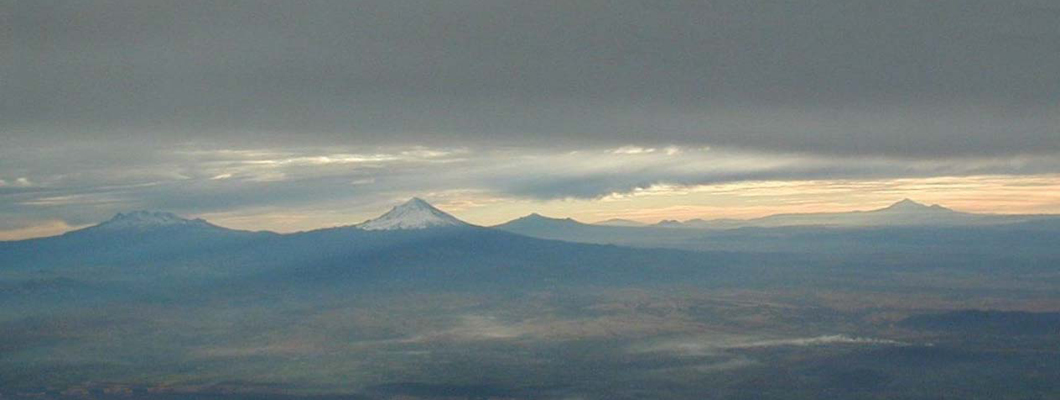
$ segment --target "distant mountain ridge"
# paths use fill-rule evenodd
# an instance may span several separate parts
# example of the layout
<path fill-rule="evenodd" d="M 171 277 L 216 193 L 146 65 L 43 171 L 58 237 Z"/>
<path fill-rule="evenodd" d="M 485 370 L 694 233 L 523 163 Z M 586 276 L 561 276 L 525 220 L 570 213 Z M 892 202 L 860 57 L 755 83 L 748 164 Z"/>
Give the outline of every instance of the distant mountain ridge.
<path fill-rule="evenodd" d="M 608 226 L 631 227 L 639 227 L 649 225 L 642 222 L 626 219 L 618 218 L 613 218 L 606 220 L 600 221 L 593 223 L 593 225 Z"/>
<path fill-rule="evenodd" d="M 869 211 L 870 212 L 912 212 L 935 211 L 945 211 L 954 212 L 953 210 L 941 206 L 937 204 L 927 205 L 914 201 L 908 198 L 905 198 L 887 207 L 881 209 Z"/>
<path fill-rule="evenodd" d="M 785 252 L 825 251 L 873 253 L 884 249 L 919 252 L 941 244 L 964 253 L 1007 246 L 1031 246 L 1037 252 L 1049 247 L 1049 238 L 1045 233 L 1060 230 L 1060 216 L 1036 215 L 996 215 L 959 212 L 937 205 L 926 205 L 906 199 L 880 209 L 839 213 L 780 214 L 749 220 L 722 219 L 710 220 L 695 219 L 686 221 L 666 220 L 656 224 L 643 226 L 620 226 L 582 223 L 571 219 L 549 218 L 532 215 L 494 226 L 494 228 L 532 237 L 557 240 L 651 248 L 671 248 L 698 251 Z"/>
<path fill-rule="evenodd" d="M 980 214 L 955 211 L 937 204 L 927 205 L 908 199 L 903 199 L 886 207 L 867 211 L 777 214 L 751 219 L 720 218 L 707 220 L 699 218 L 682 221 L 669 219 L 652 224 L 621 218 L 614 218 L 593 223 L 583 223 L 573 219 L 548 217 L 533 213 L 492 227 L 517 232 L 524 228 L 543 229 L 555 229 L 560 226 L 574 227 L 629 228 L 735 229 L 748 227 L 765 228 L 801 226 L 869 227 L 874 226 L 959 226 L 1021 223 L 1060 218 L 1049 215 L 1014 215 Z M 98 224 L 68 232 L 63 235 L 102 232 L 125 232 L 129 233 L 179 229 L 202 229 L 231 232 L 250 232 L 215 225 L 201 218 L 185 218 L 169 212 L 144 210 L 117 213 L 114 217 Z M 364 230 L 413 230 L 446 227 L 471 227 L 475 226 L 442 211 L 420 198 L 414 197 L 377 217 L 349 227 Z M 258 233 L 276 234 L 266 231 Z"/>
<path fill-rule="evenodd" d="M 542 229 L 548 227 L 557 230 L 561 225 L 570 227 L 575 225 L 614 228 L 708 229 L 768 228 L 806 226 L 841 227 L 934 226 L 968 226 L 1015 223 L 1039 220 L 1050 216 L 977 214 L 956 211 L 937 204 L 927 205 L 908 199 L 903 199 L 886 207 L 866 211 L 776 214 L 752 219 L 721 218 L 708 220 L 699 218 L 682 221 L 674 219 L 665 219 L 653 224 L 647 224 L 625 219 L 616 218 L 589 224 L 580 222 L 569 218 L 557 218 L 545 217 L 536 213 L 494 226 L 498 228 L 516 231 L 526 228 Z"/>
<path fill-rule="evenodd" d="M 186 219 L 171 213 L 152 211 L 122 213 L 97 225 L 52 237 L 0 243 L 0 267 L 15 271 L 40 271 L 147 285 L 192 284 L 231 278 L 238 287 L 264 288 L 279 285 L 314 285 L 335 283 L 370 286 L 375 284 L 444 287 L 490 286 L 499 282 L 514 285 L 541 284 L 558 285 L 572 281 L 609 283 L 669 279 L 659 271 L 682 271 L 685 275 L 709 272 L 711 261 L 691 252 L 662 249 L 641 249 L 547 240 L 469 224 L 435 208 L 422 199 L 414 198 L 378 217 L 360 224 L 285 234 L 233 230 L 213 225 L 201 219 Z M 538 215 L 529 222 L 547 220 Z"/>
<path fill-rule="evenodd" d="M 514 226 L 527 228 L 542 227 L 553 227 L 572 226 L 585 225 L 571 218 L 559 218 L 547 217 L 537 213 L 533 213 L 526 216 L 518 218 L 503 224 L 503 226 Z"/>
<path fill-rule="evenodd" d="M 664 228 L 727 229 L 747 227 L 823 226 L 850 227 L 889 226 L 932 226 L 977 225 L 1021 222 L 1038 217 L 1035 216 L 976 214 L 956 211 L 937 204 L 927 205 L 906 198 L 883 208 L 865 211 L 777 214 L 745 220 L 728 218 L 707 220 L 695 219 L 684 221 L 664 220 L 650 226 Z"/>
<path fill-rule="evenodd" d="M 680 229 L 646 226 L 607 226 L 584 224 L 569 218 L 549 218 L 536 213 L 492 228 L 470 225 L 416 198 L 361 224 L 286 234 L 242 231 L 217 226 L 203 220 L 183 218 L 170 213 L 141 211 L 120 214 L 103 223 L 57 236 L 0 243 L 0 269 L 50 279 L 54 276 L 126 284 L 136 282 L 141 291 L 155 286 L 204 284 L 230 278 L 225 284 L 258 292 L 288 284 L 309 285 L 337 283 L 370 287 L 375 284 L 444 287 L 494 287 L 501 282 L 521 288 L 533 285 L 561 285 L 576 281 L 602 284 L 657 281 L 712 276 L 721 266 L 772 259 L 770 254 L 839 254 L 899 251 L 918 254 L 943 248 L 955 254 L 984 254 L 1003 250 L 1028 257 L 1038 265 L 1050 265 L 1060 219 L 1001 225 L 955 225 L 951 227 L 909 226 L 853 228 L 806 226 L 784 227 L 746 227 L 735 229 Z M 940 208 L 907 203 L 863 215 L 966 215 Z"/>

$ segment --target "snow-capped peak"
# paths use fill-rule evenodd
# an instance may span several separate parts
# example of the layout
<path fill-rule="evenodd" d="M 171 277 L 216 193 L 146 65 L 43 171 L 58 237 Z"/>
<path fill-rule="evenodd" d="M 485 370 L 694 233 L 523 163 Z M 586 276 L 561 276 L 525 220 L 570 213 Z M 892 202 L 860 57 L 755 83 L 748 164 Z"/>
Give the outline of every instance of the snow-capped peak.
<path fill-rule="evenodd" d="M 109 220 L 97 225 L 96 228 L 103 229 L 123 230 L 124 229 L 139 229 L 180 226 L 210 226 L 207 222 L 201 219 L 189 219 L 183 218 L 171 213 L 165 212 L 140 210 L 126 213 L 119 213 Z"/>
<path fill-rule="evenodd" d="M 422 229 L 437 227 L 468 226 L 468 224 L 434 207 L 422 199 L 413 198 L 405 203 L 395 207 L 381 216 L 357 225 L 358 228 L 366 230 L 389 230 Z"/>

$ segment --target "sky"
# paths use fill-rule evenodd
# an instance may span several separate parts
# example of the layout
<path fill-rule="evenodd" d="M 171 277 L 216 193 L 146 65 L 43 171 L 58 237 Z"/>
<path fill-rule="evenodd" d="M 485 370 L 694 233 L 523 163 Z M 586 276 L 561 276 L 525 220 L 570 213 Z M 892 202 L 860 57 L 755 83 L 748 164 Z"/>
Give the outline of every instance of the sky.
<path fill-rule="evenodd" d="M 1005 1 L 871 1 L 867 0 L 763 1 L 310 1 L 0 1 L 0 240 L 49 235 L 102 221 L 117 212 L 139 209 L 167 210 L 237 228 L 294 231 L 361 222 L 410 197 L 418 195 L 470 222 L 489 225 L 533 212 L 588 221 L 620 217 L 652 222 L 662 219 L 753 217 L 775 213 L 872 209 L 907 197 L 966 211 L 1008 213 L 1060 213 L 1060 23 L 1060 3 L 1050 0 Z"/>

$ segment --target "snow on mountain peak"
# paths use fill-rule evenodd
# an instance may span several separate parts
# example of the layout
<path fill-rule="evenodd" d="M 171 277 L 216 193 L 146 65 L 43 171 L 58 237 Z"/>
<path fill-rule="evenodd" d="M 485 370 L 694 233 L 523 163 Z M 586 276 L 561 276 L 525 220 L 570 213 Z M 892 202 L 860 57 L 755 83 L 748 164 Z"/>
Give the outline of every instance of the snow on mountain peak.
<path fill-rule="evenodd" d="M 357 225 L 358 228 L 366 230 L 389 230 L 422 229 L 437 227 L 464 226 L 468 224 L 434 207 L 425 201 L 414 197 L 403 204 L 396 206 L 386 213 L 376 218 Z"/>
<path fill-rule="evenodd" d="M 183 218 L 171 213 L 165 212 L 140 210 L 124 213 L 119 213 L 109 220 L 98 225 L 97 227 L 103 229 L 139 229 L 165 227 L 180 226 L 206 226 L 210 224 L 201 219 L 189 219 Z"/>

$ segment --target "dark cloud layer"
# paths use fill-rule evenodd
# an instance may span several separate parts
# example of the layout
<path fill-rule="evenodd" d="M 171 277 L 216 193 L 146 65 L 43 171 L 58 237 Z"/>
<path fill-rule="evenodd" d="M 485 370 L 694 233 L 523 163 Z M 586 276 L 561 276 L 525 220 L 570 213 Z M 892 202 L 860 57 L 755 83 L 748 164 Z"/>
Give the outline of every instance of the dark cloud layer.
<path fill-rule="evenodd" d="M 1060 5 L 1052 1 L 846 1 L 764 2 L 740 1 L 611 2 L 397 1 L 371 2 L 201 1 L 0 1 L 0 93 L 0 130 L 9 146 L 63 146 L 55 142 L 145 144 L 202 143 L 209 146 L 260 148 L 290 145 L 404 145 L 568 147 L 604 147 L 628 144 L 725 146 L 765 151 L 910 158 L 1057 154 L 1060 150 L 1060 44 Z"/>
<path fill-rule="evenodd" d="M 662 185 L 690 185 L 757 180 L 859 179 L 1060 173 L 1060 4 L 1052 0 L 998 1 L 961 0 L 653 1 L 146 1 L 0 1 L 0 233 L 61 221 L 78 226 L 133 208 L 167 209 L 191 215 L 282 208 L 316 211 L 348 208 L 347 217 L 415 193 L 473 192 L 485 197 L 533 199 L 596 198 Z"/>

